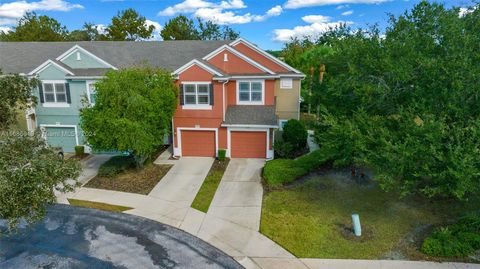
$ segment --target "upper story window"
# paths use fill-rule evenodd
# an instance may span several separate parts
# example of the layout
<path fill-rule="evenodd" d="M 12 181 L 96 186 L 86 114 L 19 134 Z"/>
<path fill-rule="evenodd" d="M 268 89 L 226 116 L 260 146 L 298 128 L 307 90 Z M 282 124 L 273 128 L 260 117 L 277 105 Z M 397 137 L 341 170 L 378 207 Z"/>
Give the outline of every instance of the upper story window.
<path fill-rule="evenodd" d="M 237 104 L 264 104 L 264 81 L 238 81 L 237 86 Z"/>
<path fill-rule="evenodd" d="M 190 83 L 183 83 L 182 85 L 181 100 L 183 107 L 187 109 L 190 108 L 194 109 L 197 108 L 210 108 L 213 104 L 213 89 L 211 83 L 203 82 L 194 82 Z"/>
<path fill-rule="evenodd" d="M 90 103 L 91 104 L 95 104 L 96 100 L 97 92 L 96 94 L 95 82 L 88 82 L 87 85 L 87 89 L 88 99 Z"/>
<path fill-rule="evenodd" d="M 68 107 L 70 103 L 70 92 L 68 83 L 65 81 L 50 81 L 46 80 L 42 82 L 41 87 L 39 87 L 40 100 L 44 107 Z"/>
<path fill-rule="evenodd" d="M 280 81 L 280 88 L 283 89 L 292 89 L 293 87 L 293 79 L 291 78 L 281 78 Z"/>

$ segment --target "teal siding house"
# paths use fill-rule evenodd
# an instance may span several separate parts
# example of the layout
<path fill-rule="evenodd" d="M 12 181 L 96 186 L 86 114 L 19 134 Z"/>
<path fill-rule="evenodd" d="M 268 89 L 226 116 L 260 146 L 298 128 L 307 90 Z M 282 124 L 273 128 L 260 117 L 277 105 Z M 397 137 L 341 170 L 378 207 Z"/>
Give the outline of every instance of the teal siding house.
<path fill-rule="evenodd" d="M 106 72 L 133 66 L 145 65 L 164 68 L 170 70 L 175 70 L 195 58 L 200 58 L 229 41 L 176 41 L 174 42 L 0 42 L 0 69 L 7 74 L 19 74 L 31 77 L 37 77 L 41 82 L 41 86 L 33 91 L 38 100 L 38 105 L 27 110 L 26 115 L 27 124 L 29 131 L 40 129 L 49 146 L 62 148 L 66 152 L 73 152 L 76 145 L 85 145 L 88 153 L 89 149 L 85 137 L 90 134 L 84 133 L 80 126 L 80 109 L 85 105 L 95 105 L 95 82 L 103 78 Z"/>

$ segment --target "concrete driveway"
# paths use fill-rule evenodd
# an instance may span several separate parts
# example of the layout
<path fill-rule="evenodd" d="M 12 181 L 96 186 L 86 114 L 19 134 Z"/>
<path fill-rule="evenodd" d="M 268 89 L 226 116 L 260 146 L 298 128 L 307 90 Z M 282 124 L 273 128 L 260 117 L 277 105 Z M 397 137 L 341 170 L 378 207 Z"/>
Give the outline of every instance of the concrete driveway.
<path fill-rule="evenodd" d="M 222 252 L 197 238 L 175 228 L 150 220 L 130 215 L 62 205 L 57 205 L 49 208 L 46 218 L 31 227 L 21 228 L 18 233 L 0 237 L 0 268 L 126 268 L 130 269 L 149 268 L 242 268 L 239 264 Z M 5 222 L 0 222 L 0 231 L 6 229 Z"/>
<path fill-rule="evenodd" d="M 83 185 L 87 183 L 87 182 L 98 174 L 98 170 L 100 166 L 114 156 L 115 155 L 107 154 L 93 154 L 86 159 L 81 161 L 82 171 L 79 177 L 78 178 L 78 182 L 82 184 Z"/>
<path fill-rule="evenodd" d="M 261 172 L 265 163 L 265 159 L 231 159 L 219 186 L 209 209 L 208 214 L 234 223 L 250 229 L 258 231 L 260 223 L 260 218 L 262 202 L 263 190 L 261 183 Z"/>

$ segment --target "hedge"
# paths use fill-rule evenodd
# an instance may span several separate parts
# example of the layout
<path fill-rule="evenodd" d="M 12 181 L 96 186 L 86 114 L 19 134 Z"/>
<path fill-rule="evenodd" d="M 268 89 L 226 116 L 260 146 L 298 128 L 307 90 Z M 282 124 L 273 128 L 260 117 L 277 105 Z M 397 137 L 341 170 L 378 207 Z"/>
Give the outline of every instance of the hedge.
<path fill-rule="evenodd" d="M 319 150 L 318 150 L 293 160 L 289 159 L 277 159 L 267 162 L 264 168 L 263 175 L 265 181 L 268 186 L 274 187 L 286 184 L 291 183 L 300 177 L 316 169 L 328 161 L 325 154 Z"/>

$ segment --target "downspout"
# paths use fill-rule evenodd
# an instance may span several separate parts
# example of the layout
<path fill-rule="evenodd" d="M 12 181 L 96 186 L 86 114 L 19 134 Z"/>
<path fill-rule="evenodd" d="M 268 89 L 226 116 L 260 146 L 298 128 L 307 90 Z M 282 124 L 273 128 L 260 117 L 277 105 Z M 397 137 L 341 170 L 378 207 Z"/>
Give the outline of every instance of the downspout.
<path fill-rule="evenodd" d="M 229 82 L 228 78 L 222 85 L 223 97 L 222 107 L 223 111 L 223 123 L 225 120 L 226 109 L 225 102 L 225 85 Z"/>

